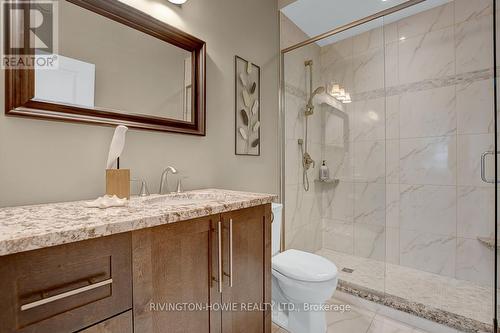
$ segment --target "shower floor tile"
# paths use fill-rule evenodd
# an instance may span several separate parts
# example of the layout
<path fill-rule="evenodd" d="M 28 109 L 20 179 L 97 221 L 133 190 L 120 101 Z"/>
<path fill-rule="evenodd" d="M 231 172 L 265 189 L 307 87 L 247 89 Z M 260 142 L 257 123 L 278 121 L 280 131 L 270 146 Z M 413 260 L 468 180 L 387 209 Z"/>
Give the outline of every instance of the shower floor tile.
<path fill-rule="evenodd" d="M 337 264 L 340 279 L 349 283 L 414 302 L 419 303 L 432 308 L 446 311 L 490 325 L 493 317 L 492 294 L 492 288 L 483 287 L 471 282 L 446 277 L 406 267 L 354 256 L 324 249 L 317 252 Z M 345 268 L 353 269 L 352 274 L 341 270 Z"/>

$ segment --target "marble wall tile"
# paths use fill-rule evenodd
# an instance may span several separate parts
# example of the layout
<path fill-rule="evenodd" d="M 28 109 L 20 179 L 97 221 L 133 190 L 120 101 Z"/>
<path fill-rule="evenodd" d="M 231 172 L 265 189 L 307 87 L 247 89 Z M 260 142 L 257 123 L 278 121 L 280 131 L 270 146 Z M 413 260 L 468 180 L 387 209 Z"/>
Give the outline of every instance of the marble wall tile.
<path fill-rule="evenodd" d="M 379 140 L 385 140 L 385 98 L 377 98 L 373 99 L 365 100 L 352 103 L 354 107 L 354 126 L 353 139 L 354 141 Z"/>
<path fill-rule="evenodd" d="M 398 23 L 396 22 L 392 22 L 394 23 L 384 24 L 383 28 L 384 32 L 384 40 L 385 44 L 387 44 L 395 42 L 399 40 L 398 29 Z"/>
<path fill-rule="evenodd" d="M 353 143 L 354 149 L 354 177 L 355 181 L 364 182 L 381 182 L 385 183 L 385 141 L 363 141 Z"/>
<path fill-rule="evenodd" d="M 398 28 L 399 38 L 405 37 L 408 38 L 418 35 L 424 34 L 442 29 L 453 25 L 454 21 L 454 9 L 453 2 L 445 5 L 433 8 L 405 18 L 397 22 Z"/>
<path fill-rule="evenodd" d="M 323 124 L 322 128 L 323 132 L 323 145 L 335 145 L 341 147 L 343 147 L 349 140 L 349 138 L 345 136 L 349 134 L 349 130 L 344 127 L 349 126 L 350 122 L 346 121 L 342 118 L 337 116 L 334 113 L 326 111 L 324 105 L 322 108 L 322 118 Z"/>
<path fill-rule="evenodd" d="M 458 135 L 458 185 L 491 186 L 490 184 L 484 183 L 481 179 L 481 154 L 486 151 L 493 150 L 494 142 L 492 134 L 480 134 L 476 135 Z M 493 158 L 486 159 L 486 174 L 489 179 L 494 178 L 494 171 Z"/>
<path fill-rule="evenodd" d="M 488 287 L 492 286 L 494 275 L 494 255 L 493 251 L 482 244 L 476 239 L 469 239 L 459 238 L 457 242 L 457 253 L 456 274 L 456 278 L 474 282 Z"/>
<path fill-rule="evenodd" d="M 386 204 L 385 199 L 386 187 L 386 183 L 354 183 L 354 190 L 355 197 L 354 204 L 354 222 L 369 225 L 376 225 L 385 226 L 385 216 Z"/>
<path fill-rule="evenodd" d="M 386 226 L 392 228 L 400 228 L 400 184 L 387 184 L 386 187 Z"/>
<path fill-rule="evenodd" d="M 285 241 L 286 241 L 286 249 L 295 249 L 303 251 L 310 252 L 314 253 L 322 248 L 322 228 L 321 219 L 316 221 L 312 221 L 308 224 L 294 229 L 287 229 Z"/>
<path fill-rule="evenodd" d="M 494 188 L 479 187 L 471 186 L 458 186 L 458 193 L 457 226 L 457 233 L 458 237 L 474 239 L 478 237 L 492 237 L 494 232 L 494 225 L 495 221 L 494 216 L 495 205 L 494 198 Z"/>
<path fill-rule="evenodd" d="M 354 218 L 354 183 L 345 181 L 341 181 L 334 187 L 330 188 L 323 193 L 323 209 L 322 213 L 323 218 L 327 218 L 345 221 L 346 222 L 353 222 Z"/>
<path fill-rule="evenodd" d="M 409 139 L 401 140 L 400 145 L 400 182 L 406 184 L 425 184 L 448 185 L 456 185 L 457 167 L 457 154 L 456 137 L 451 136 L 447 137 Z"/>
<path fill-rule="evenodd" d="M 452 236 L 446 236 L 409 230 L 401 229 L 400 236 L 400 264 L 405 266 L 414 268 L 429 272 L 446 276 L 454 277 L 455 273 L 456 245 L 456 238 Z"/>
<path fill-rule="evenodd" d="M 293 139 L 294 140 L 287 140 L 285 146 L 285 185 L 302 184 L 302 167 L 301 165 L 302 161 L 302 157 L 298 143 L 297 145 L 297 140 Z"/>
<path fill-rule="evenodd" d="M 455 73 L 455 62 L 454 29 L 452 27 L 409 38 L 399 42 L 399 79 L 401 84 L 423 81 L 423 80 L 451 75 Z"/>
<path fill-rule="evenodd" d="M 378 27 L 352 37 L 353 43 L 353 54 L 356 55 L 363 53 L 371 49 L 378 49 L 384 47 L 384 31 L 383 27 Z"/>
<path fill-rule="evenodd" d="M 386 143 L 386 184 L 398 184 L 399 182 L 400 165 L 399 152 L 399 140 L 387 140 Z"/>
<path fill-rule="evenodd" d="M 451 86 L 435 89 L 415 92 L 411 92 L 401 95 L 400 100 L 400 138 L 425 137 L 451 135 L 456 133 L 457 123 L 456 108 L 455 87 Z"/>
<path fill-rule="evenodd" d="M 312 189 L 308 192 L 305 192 L 302 185 L 288 185 L 285 194 L 285 219 L 287 228 L 294 229 L 310 224 L 313 221 L 321 220 L 321 196 L 317 195 L 322 191 L 319 189 Z"/>
<path fill-rule="evenodd" d="M 348 91 L 354 91 L 354 77 L 353 62 L 352 58 L 339 59 L 334 63 L 327 67 L 323 68 L 322 77 L 322 84 L 326 86 L 330 86 L 333 84 L 338 84 L 345 88 Z"/>
<path fill-rule="evenodd" d="M 353 68 L 354 92 L 357 93 L 365 92 L 385 87 L 384 72 L 385 71 L 384 58 L 385 53 L 384 48 L 379 48 L 377 49 L 373 49 L 361 54 L 355 55 L 353 58 Z"/>
<path fill-rule="evenodd" d="M 354 120 L 352 115 L 354 114 L 354 103 L 350 104 L 346 104 L 344 113 L 333 109 L 328 106 L 322 106 L 322 117 L 323 139 L 323 145 L 335 145 L 349 149 L 349 143 L 353 141 L 354 125 Z"/>
<path fill-rule="evenodd" d="M 396 95 L 394 96 L 387 96 L 386 99 L 386 139 L 399 139 L 400 135 L 400 101 L 401 95 Z"/>
<path fill-rule="evenodd" d="M 323 247 L 327 249 L 349 254 L 353 254 L 354 248 L 354 227 L 353 223 L 347 223 L 343 221 L 339 220 L 327 219 L 323 219 Z"/>
<path fill-rule="evenodd" d="M 384 261 L 386 257 L 386 253 L 385 247 L 386 243 L 385 236 L 385 227 L 383 226 L 370 224 L 356 223 L 354 225 L 354 255 L 362 257 L 369 258 L 381 261 Z"/>
<path fill-rule="evenodd" d="M 399 265 L 400 261 L 400 239 L 399 241 L 400 233 L 400 229 L 396 228 L 386 227 L 386 262 Z"/>
<path fill-rule="evenodd" d="M 330 177 L 335 179 L 352 180 L 353 176 L 353 156 L 352 149 L 347 151 L 344 147 L 333 145 L 324 145 L 324 151 L 323 160 L 326 160 L 328 166 L 330 171 Z"/>
<path fill-rule="evenodd" d="M 285 126 L 285 131 L 286 139 L 296 139 L 300 138 L 304 136 L 304 116 L 303 118 L 304 107 L 306 103 L 305 99 L 294 95 L 288 92 L 285 92 L 284 105 Z"/>
<path fill-rule="evenodd" d="M 456 25 L 455 32 L 456 60 L 456 73 L 462 73 L 484 69 L 493 68 L 493 21 L 492 16 L 486 16 L 478 20 L 468 21 Z"/>
<path fill-rule="evenodd" d="M 493 80 L 482 80 L 476 82 L 460 84 L 456 86 L 457 112 L 457 120 L 458 134 L 479 134 L 492 133 L 494 130 L 494 91 Z"/>
<path fill-rule="evenodd" d="M 398 42 L 394 42 L 389 44 L 386 44 L 385 49 L 385 81 L 386 87 L 391 87 L 399 85 L 399 65 L 398 67 L 399 59 L 399 53 Z"/>
<path fill-rule="evenodd" d="M 350 58 L 353 56 L 353 38 L 349 38 L 341 40 L 335 43 L 330 44 L 321 48 L 321 59 L 322 69 L 327 68 L 340 59 L 340 60 Z"/>
<path fill-rule="evenodd" d="M 455 23 L 460 23 L 465 21 L 469 21 L 476 20 L 488 15 L 492 15 L 493 11 L 493 4 L 492 0 L 473 0 L 475 1 L 467 0 L 454 0 L 455 10 Z"/>
<path fill-rule="evenodd" d="M 316 105 L 313 115 L 308 117 L 308 133 L 309 143 L 321 145 L 324 141 L 324 131 L 323 127 L 324 127 L 322 115 L 322 110 L 321 106 Z M 315 158 L 320 158 L 319 156 Z M 316 85 L 314 89 L 316 89 Z"/>
<path fill-rule="evenodd" d="M 406 185 L 400 184 L 400 225 L 401 229 L 413 230 L 421 232 L 452 236 L 456 236 L 457 212 L 457 195 L 455 186 L 410 185 Z"/>

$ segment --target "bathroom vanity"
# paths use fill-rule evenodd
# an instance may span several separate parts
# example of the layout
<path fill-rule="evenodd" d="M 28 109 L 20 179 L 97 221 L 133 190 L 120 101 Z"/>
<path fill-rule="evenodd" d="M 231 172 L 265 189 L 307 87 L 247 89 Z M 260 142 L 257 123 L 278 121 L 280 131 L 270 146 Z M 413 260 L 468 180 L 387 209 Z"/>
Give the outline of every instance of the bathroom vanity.
<path fill-rule="evenodd" d="M 7 208 L 0 209 L 0 305 L 0 332 L 115 332 L 119 333 L 138 332 L 238 332 L 245 326 L 245 332 L 271 332 L 271 308 L 263 305 L 271 302 L 271 203 L 276 196 L 220 190 L 204 190 L 145 198 L 133 198 L 127 207 L 105 209 L 86 208 L 84 202 L 75 202 Z M 220 304 L 230 304 L 233 309 L 221 308 Z"/>

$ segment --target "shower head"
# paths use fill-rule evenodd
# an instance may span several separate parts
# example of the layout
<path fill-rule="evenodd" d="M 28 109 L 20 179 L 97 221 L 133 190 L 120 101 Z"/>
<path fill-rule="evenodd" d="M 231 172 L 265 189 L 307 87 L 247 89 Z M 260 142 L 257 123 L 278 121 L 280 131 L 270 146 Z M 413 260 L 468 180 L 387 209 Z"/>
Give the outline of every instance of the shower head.
<path fill-rule="evenodd" d="M 316 88 L 312 93 L 308 101 L 306 108 L 307 108 L 306 115 L 307 116 L 312 115 L 314 110 L 313 100 L 316 95 L 324 93 L 326 90 L 323 86 Z"/>
<path fill-rule="evenodd" d="M 319 94 L 323 93 L 327 90 L 322 86 L 318 87 L 313 93 L 313 96 Z"/>

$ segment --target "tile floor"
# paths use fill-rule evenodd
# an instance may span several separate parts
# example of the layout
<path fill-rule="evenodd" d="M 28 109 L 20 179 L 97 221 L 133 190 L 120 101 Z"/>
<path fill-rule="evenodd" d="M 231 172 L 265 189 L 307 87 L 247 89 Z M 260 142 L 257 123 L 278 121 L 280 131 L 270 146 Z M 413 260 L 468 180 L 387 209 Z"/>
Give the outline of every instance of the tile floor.
<path fill-rule="evenodd" d="M 459 280 L 417 270 L 398 265 L 389 264 L 369 259 L 349 255 L 329 250 L 322 250 L 318 253 L 335 262 L 340 272 L 339 276 L 342 280 L 368 288 L 406 299 L 450 312 L 485 323 L 490 324 L 493 317 L 492 294 L 492 288 L 483 287 L 467 281 Z M 345 267 L 351 268 L 355 271 L 350 274 L 341 271 Z"/>
<path fill-rule="evenodd" d="M 429 333 L 427 332 L 389 318 L 378 313 L 357 306 L 351 305 L 351 310 L 343 312 L 329 312 L 325 315 L 327 316 L 328 329 L 327 333 Z M 272 333 L 288 333 L 285 330 L 273 324 Z M 330 303 L 341 304 L 346 304 L 346 302 L 333 298 Z"/>

